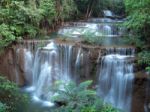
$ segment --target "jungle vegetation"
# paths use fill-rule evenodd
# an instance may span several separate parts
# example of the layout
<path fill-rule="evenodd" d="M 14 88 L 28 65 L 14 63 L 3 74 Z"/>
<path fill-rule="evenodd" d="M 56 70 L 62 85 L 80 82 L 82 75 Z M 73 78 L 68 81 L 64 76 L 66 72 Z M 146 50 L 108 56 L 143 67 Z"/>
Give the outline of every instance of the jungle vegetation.
<path fill-rule="evenodd" d="M 138 63 L 147 68 L 146 70 L 150 71 L 150 30 L 150 0 L 0 0 L 0 49 L 7 47 L 9 45 L 15 41 L 22 39 L 27 39 L 38 38 L 43 37 L 39 35 L 46 35 L 48 34 L 66 21 L 69 21 L 81 19 L 86 19 L 90 17 L 102 17 L 102 10 L 107 9 L 112 10 L 116 14 L 122 15 L 128 19 L 124 24 L 130 32 L 131 36 L 126 38 L 129 40 L 129 44 L 136 46 L 138 50 Z M 0 112 L 5 112 L 7 109 L 10 112 L 15 112 L 20 111 L 15 108 L 19 103 L 26 104 L 26 96 L 20 94 L 17 86 L 13 83 L 1 77 L 0 78 Z M 83 112 L 87 112 L 87 110 L 95 110 L 92 112 L 97 112 L 96 109 L 97 109 L 96 104 L 92 105 L 88 103 L 88 107 L 84 106 L 82 107 Z M 92 101 L 95 100 L 94 91 L 87 90 L 85 86 L 84 90 L 89 92 L 89 94 L 83 94 L 79 93 L 75 94 L 87 95 L 86 98 L 89 95 L 92 95 Z M 71 109 L 73 105 L 71 105 L 66 102 L 67 106 L 59 108 L 62 109 L 67 109 L 67 108 Z M 67 88 L 71 89 L 74 88 L 79 89 L 81 88 L 73 85 L 75 84 L 70 84 Z M 54 100 L 64 100 L 65 96 L 58 96 L 60 97 Z M 107 112 L 113 112 L 115 111 L 112 107 L 108 107 L 112 110 Z M 108 108 L 103 105 L 101 103 L 102 108 Z M 69 94 L 72 96 L 68 97 L 71 99 L 73 94 Z M 78 103 L 83 103 L 82 101 Z M 72 88 L 69 86 L 73 86 Z M 79 100 L 81 99 L 76 99 Z M 74 108 L 77 109 L 79 108 Z"/>
<path fill-rule="evenodd" d="M 150 10 L 150 1 L 148 0 L 141 0 L 143 1 L 137 0 L 125 0 L 125 4 L 127 17 L 127 21 L 125 22 L 125 26 L 129 29 L 131 34 L 133 35 L 128 38 L 130 44 L 136 46 L 138 54 L 138 63 L 144 66 L 149 66 L 146 68 L 149 72 L 150 71 L 150 67 L 149 69 L 150 63 Z"/>
<path fill-rule="evenodd" d="M 14 83 L 1 76 L 0 77 L 0 112 L 21 112 L 19 111 L 27 112 L 26 107 L 28 104 L 28 99 L 27 95 L 21 93 L 17 85 Z M 22 110 L 20 109 L 24 108 L 24 110 Z"/>

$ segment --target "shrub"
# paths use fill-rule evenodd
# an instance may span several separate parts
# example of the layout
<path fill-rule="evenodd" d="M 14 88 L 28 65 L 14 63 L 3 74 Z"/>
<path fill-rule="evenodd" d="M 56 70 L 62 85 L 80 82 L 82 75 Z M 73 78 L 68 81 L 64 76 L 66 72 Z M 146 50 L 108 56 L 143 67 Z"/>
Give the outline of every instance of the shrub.
<path fill-rule="evenodd" d="M 138 62 L 139 64 L 143 64 L 150 65 L 150 52 L 148 51 L 142 51 L 144 52 L 140 52 L 138 55 L 139 59 Z"/>
<path fill-rule="evenodd" d="M 0 112 L 6 112 L 7 106 L 4 104 L 0 102 Z"/>
<path fill-rule="evenodd" d="M 150 72 L 150 51 L 147 51 L 145 50 L 139 53 L 138 54 L 138 64 L 141 65 L 146 66 L 145 70 L 146 68 L 146 71 Z"/>
<path fill-rule="evenodd" d="M 24 112 L 26 112 L 25 108 L 23 111 L 21 108 L 24 107 L 26 107 L 28 102 L 27 97 L 27 96 L 22 94 L 19 92 L 19 88 L 13 83 L 0 76 L 0 100 L 2 103 L 7 105 L 8 106 L 7 111 L 10 112 L 21 112 L 19 111 Z"/>

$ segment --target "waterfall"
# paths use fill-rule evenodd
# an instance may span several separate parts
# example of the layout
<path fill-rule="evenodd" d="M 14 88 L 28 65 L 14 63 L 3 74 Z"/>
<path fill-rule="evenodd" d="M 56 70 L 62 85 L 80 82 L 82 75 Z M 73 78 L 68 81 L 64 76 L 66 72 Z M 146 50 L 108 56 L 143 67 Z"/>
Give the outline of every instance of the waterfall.
<path fill-rule="evenodd" d="M 56 94 L 53 90 L 54 85 L 55 87 L 55 82 L 60 81 L 64 81 L 66 84 L 70 81 L 74 81 L 78 83 L 81 81 L 88 79 L 91 79 L 91 72 L 93 68 L 91 64 L 92 61 L 90 56 L 95 55 L 92 53 L 94 49 L 90 50 L 80 46 L 76 46 L 69 44 L 63 44 L 52 41 L 44 47 L 40 47 L 34 51 L 29 47 L 24 49 L 25 71 L 25 76 L 28 86 L 25 90 L 31 93 L 32 99 L 36 102 L 41 102 L 45 106 L 52 106 L 54 105 L 51 101 L 52 96 Z M 94 57 L 96 62 L 101 61 L 101 66 L 97 70 L 99 73 L 98 89 L 97 90 L 98 95 L 103 98 L 104 102 L 110 103 L 117 108 L 130 112 L 131 107 L 132 93 L 132 83 L 134 78 L 133 73 L 133 64 L 131 59 L 134 58 L 134 48 L 128 47 L 130 48 L 114 48 L 105 48 L 103 53 L 101 50 L 96 51 L 98 60 Z M 59 89 L 63 89 L 62 85 Z M 102 53 L 105 56 L 101 57 Z"/>
<path fill-rule="evenodd" d="M 27 50 L 25 50 L 25 70 L 28 75 L 26 75 L 27 78 L 26 79 L 28 82 L 31 78 L 32 80 L 32 84 L 25 90 L 32 92 L 33 100 L 38 102 L 42 102 L 44 106 L 53 106 L 53 103 L 49 102 L 51 101 L 51 97 L 55 94 L 52 90 L 54 86 L 56 81 L 62 81 L 66 83 L 70 81 L 71 79 L 70 75 L 71 73 L 70 67 L 71 67 L 70 63 L 71 59 L 71 52 L 72 46 L 57 46 L 54 42 L 50 42 L 47 46 L 40 48 L 36 51 L 33 64 L 32 65 L 33 58 L 32 53 Z M 61 53 L 60 49 L 63 50 Z M 30 75 L 30 78 L 27 77 L 29 77 Z M 32 75 L 32 79 L 31 77 Z"/>
<path fill-rule="evenodd" d="M 132 51 L 133 53 L 134 51 L 135 50 L 131 49 L 133 51 L 127 50 L 124 48 L 117 49 L 116 47 L 116 52 L 112 52 L 112 50 L 108 50 L 108 54 L 102 58 L 101 63 L 100 71 L 99 76 L 99 80 L 98 93 L 101 98 L 107 103 L 111 103 L 114 107 L 124 110 L 126 112 L 130 112 L 131 107 L 132 91 L 132 85 L 134 77 L 133 70 L 133 65 L 131 61 L 129 59 L 133 57 Z"/>
<path fill-rule="evenodd" d="M 46 46 L 35 49 L 35 51 L 29 47 L 27 48 L 23 48 L 24 53 L 24 72 L 25 70 L 24 76 L 26 81 L 25 90 L 27 92 L 29 92 L 34 102 L 40 103 L 44 106 L 52 106 L 54 105 L 51 101 L 52 96 L 56 94 L 54 90 L 55 84 L 56 82 L 61 81 L 62 81 L 67 84 L 68 82 L 73 81 L 74 81 L 78 83 L 82 80 L 87 78 L 90 77 L 90 70 L 92 67 L 90 68 L 90 60 L 89 62 L 90 51 L 86 50 L 81 47 L 75 47 L 74 45 L 68 44 L 63 44 L 59 43 L 59 44 L 53 41 L 46 45 Z M 59 88 L 59 89 L 63 89 L 63 88 L 62 84 Z"/>

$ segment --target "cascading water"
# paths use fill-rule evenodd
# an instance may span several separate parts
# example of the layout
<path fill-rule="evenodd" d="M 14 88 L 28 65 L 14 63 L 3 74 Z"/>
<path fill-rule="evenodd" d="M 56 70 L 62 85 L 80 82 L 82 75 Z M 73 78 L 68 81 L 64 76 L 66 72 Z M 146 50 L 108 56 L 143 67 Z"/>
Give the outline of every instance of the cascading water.
<path fill-rule="evenodd" d="M 63 44 L 56 44 L 55 42 L 51 41 L 47 46 L 37 49 L 37 51 L 31 52 L 33 50 L 24 48 L 24 59 L 25 63 L 24 65 L 26 84 L 27 82 L 27 88 L 26 86 L 25 91 L 30 92 L 34 101 L 36 102 L 40 102 L 45 106 L 53 106 L 53 103 L 49 102 L 51 101 L 51 97 L 56 94 L 53 90 L 55 85 L 55 82 L 60 81 L 67 83 L 71 81 L 74 81 L 79 82 L 80 80 L 80 76 L 84 76 L 82 75 L 86 73 L 86 76 L 88 76 L 88 66 L 89 68 L 88 59 L 89 53 L 86 54 L 85 51 L 83 52 L 82 48 L 79 47 L 75 48 L 71 45 Z M 63 86 L 60 86 L 60 89 L 63 89 Z M 86 65 L 87 66 L 83 66 L 85 63 Z M 81 67 L 81 65 L 82 66 L 82 70 Z"/>
<path fill-rule="evenodd" d="M 107 35 L 111 35 L 112 34 L 112 30 L 110 26 L 109 25 L 105 25 L 104 28 L 104 33 Z"/>
<path fill-rule="evenodd" d="M 128 51 L 125 49 L 117 49 L 116 47 L 116 52 L 112 52 L 112 50 L 108 51 L 108 54 L 102 58 L 101 63 L 100 71 L 99 76 L 99 80 L 98 93 L 101 98 L 107 103 L 111 103 L 114 107 L 121 109 L 126 112 L 130 112 L 131 108 L 132 90 L 132 85 L 134 77 L 133 70 L 133 65 L 131 61 L 130 60 L 133 56 L 134 50 L 132 49 Z M 127 56 L 126 54 L 127 52 Z"/>
<path fill-rule="evenodd" d="M 105 10 L 103 11 L 104 13 L 105 18 L 106 17 L 111 17 L 115 15 L 109 10 Z"/>
<path fill-rule="evenodd" d="M 31 91 L 32 92 L 33 100 L 36 101 L 41 102 L 46 106 L 51 106 L 54 104 L 49 101 L 51 101 L 51 97 L 55 94 L 52 90 L 56 81 L 62 81 L 66 83 L 70 81 L 71 79 L 70 75 L 71 73 L 70 69 L 71 65 L 70 66 L 71 52 L 72 46 L 64 46 L 64 48 L 63 53 L 59 51 L 59 47 L 53 42 L 50 42 L 46 47 L 40 48 L 37 51 L 35 55 L 33 66 L 32 68 L 32 64 L 33 58 L 31 52 L 30 52 L 27 50 L 25 50 L 25 61 L 26 59 L 25 66 L 25 70 L 27 74 L 26 76 L 26 80 L 28 81 L 31 79 L 32 79 L 32 82 L 30 86 L 31 87 L 26 88 L 27 91 Z M 63 47 L 62 47 L 60 47 L 62 51 Z M 31 75 L 33 77 L 31 78 Z M 30 79 L 29 77 L 30 76 Z"/>
<path fill-rule="evenodd" d="M 39 72 L 35 74 L 33 74 L 34 78 L 33 80 L 34 80 L 33 86 L 35 87 L 34 98 L 38 100 L 39 98 L 42 99 L 49 100 L 50 102 L 50 98 L 53 94 L 51 90 L 50 89 L 52 88 L 55 81 L 56 80 L 58 79 L 58 61 L 57 63 L 58 59 L 58 55 L 57 48 L 53 45 L 55 44 L 51 43 L 49 44 L 45 47 L 44 48 L 43 50 L 38 51 L 39 53 L 35 56 L 38 56 L 35 61 L 38 61 L 38 65 L 39 64 L 37 68 L 36 67 L 36 71 L 38 68 Z"/>

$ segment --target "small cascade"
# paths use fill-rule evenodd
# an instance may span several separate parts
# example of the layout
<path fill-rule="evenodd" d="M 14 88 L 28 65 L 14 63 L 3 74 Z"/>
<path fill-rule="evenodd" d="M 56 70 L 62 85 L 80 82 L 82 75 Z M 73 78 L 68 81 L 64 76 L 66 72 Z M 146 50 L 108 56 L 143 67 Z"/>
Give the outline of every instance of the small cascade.
<path fill-rule="evenodd" d="M 78 23 L 74 22 L 76 23 L 70 23 L 70 24 L 68 23 L 63 27 L 59 29 L 58 34 L 59 35 L 64 36 L 69 38 L 73 37 L 77 38 L 78 37 L 86 36 L 87 35 L 91 35 L 101 37 L 114 37 L 121 36 L 123 35 L 122 30 L 118 30 L 122 28 L 118 28 L 118 26 L 116 24 L 112 23 L 87 23 L 89 22 L 80 23 L 82 22 Z"/>
<path fill-rule="evenodd" d="M 105 17 L 103 18 L 89 18 L 87 21 L 90 23 L 121 23 L 125 21 L 125 19 L 113 19 Z"/>
<path fill-rule="evenodd" d="M 134 77 L 133 70 L 133 64 L 128 59 L 133 57 L 134 49 L 129 49 L 121 48 L 117 49 L 117 48 L 114 50 L 110 49 L 108 50 L 106 55 L 102 57 L 100 69 L 99 76 L 99 80 L 98 93 L 101 98 L 107 103 L 111 103 L 114 107 L 121 109 L 126 112 L 130 112 L 131 110 L 132 89 L 132 85 Z"/>
<path fill-rule="evenodd" d="M 104 17 L 113 17 L 115 15 L 109 10 L 104 10 L 103 13 L 104 13 Z"/>
<path fill-rule="evenodd" d="M 126 30 L 123 26 L 119 25 L 121 24 L 126 20 L 122 19 L 117 19 L 115 15 L 109 10 L 104 10 L 104 18 L 90 18 L 86 21 L 72 22 L 68 22 L 63 25 L 58 31 L 58 35 L 61 37 L 69 38 L 74 39 L 79 39 L 83 40 L 92 36 L 93 40 L 98 40 L 97 43 L 105 46 L 118 45 L 123 43 L 123 40 L 120 38 L 126 35 Z"/>
<path fill-rule="evenodd" d="M 117 22 L 119 21 L 115 21 L 109 18 L 91 18 L 87 20 L 88 22 L 97 23 L 110 23 Z"/>
<path fill-rule="evenodd" d="M 94 23 L 80 22 L 73 22 L 71 23 L 66 23 L 60 30 L 59 28 L 58 34 L 63 36 L 70 37 L 79 37 L 83 35 L 85 35 L 89 33 L 93 33 L 93 35 L 96 31 L 97 33 L 98 25 Z"/>
<path fill-rule="evenodd" d="M 103 29 L 104 31 L 103 30 L 104 34 L 105 35 L 112 35 L 112 29 L 109 25 L 105 25 Z"/>
<path fill-rule="evenodd" d="M 106 54 L 104 55 L 114 54 L 118 54 L 128 56 L 132 56 L 130 57 L 134 56 L 135 52 L 135 49 L 131 47 L 127 48 L 106 48 Z"/>

